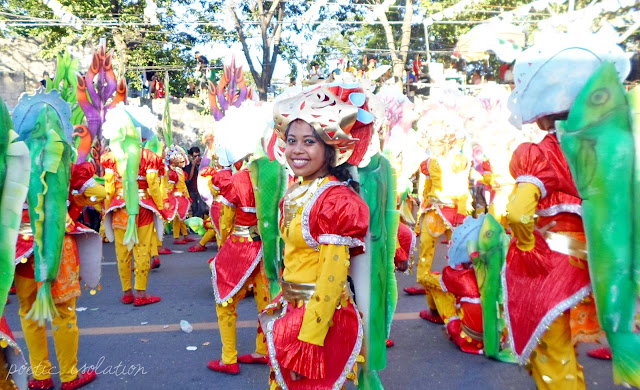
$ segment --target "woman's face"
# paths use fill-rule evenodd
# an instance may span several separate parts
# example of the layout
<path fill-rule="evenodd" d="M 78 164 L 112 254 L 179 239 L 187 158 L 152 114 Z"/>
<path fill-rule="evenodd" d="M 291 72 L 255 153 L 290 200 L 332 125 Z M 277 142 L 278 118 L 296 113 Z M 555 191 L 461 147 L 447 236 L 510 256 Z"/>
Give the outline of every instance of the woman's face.
<path fill-rule="evenodd" d="M 286 141 L 285 155 L 288 163 L 296 176 L 300 176 L 305 180 L 310 180 L 328 175 L 328 165 L 325 159 L 325 145 L 315 137 L 315 132 L 312 126 L 301 120 L 292 121 L 287 134 Z"/>

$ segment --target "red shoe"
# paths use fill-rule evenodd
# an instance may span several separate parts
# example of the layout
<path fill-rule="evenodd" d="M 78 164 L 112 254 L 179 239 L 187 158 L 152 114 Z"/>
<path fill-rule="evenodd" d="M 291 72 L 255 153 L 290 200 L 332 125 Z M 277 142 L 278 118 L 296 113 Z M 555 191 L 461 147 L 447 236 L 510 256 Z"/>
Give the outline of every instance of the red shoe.
<path fill-rule="evenodd" d="M 185 240 L 176 239 L 178 240 L 174 240 L 173 244 L 176 245 L 182 245 L 187 244 L 187 241 Z"/>
<path fill-rule="evenodd" d="M 63 390 L 74 390 L 84 386 L 94 381 L 97 377 L 97 373 L 92 370 L 81 373 L 79 373 L 76 379 L 72 381 L 67 382 L 63 382 L 61 388 Z"/>
<path fill-rule="evenodd" d="M 134 306 L 142 306 L 152 304 L 161 301 L 161 298 L 157 296 L 148 296 L 146 297 L 136 297 L 134 300 Z"/>
<path fill-rule="evenodd" d="M 449 337 L 460 349 L 463 352 L 471 354 L 482 355 L 483 353 L 483 343 L 475 341 L 467 337 L 462 337 L 461 323 L 462 322 L 458 319 L 447 322 L 446 331 Z"/>
<path fill-rule="evenodd" d="M 224 364 L 219 360 L 218 360 L 208 362 L 208 368 L 214 371 L 234 375 L 236 375 L 240 373 L 239 363 L 229 364 Z"/>
<path fill-rule="evenodd" d="M 159 258 L 155 258 L 152 263 L 150 269 L 155 269 L 160 268 L 161 264 L 160 260 Z"/>
<path fill-rule="evenodd" d="M 429 309 L 425 310 L 424 310 L 419 313 L 420 318 L 436 324 L 444 324 L 444 320 L 441 317 L 436 311 Z"/>
<path fill-rule="evenodd" d="M 195 246 L 191 246 L 188 250 L 190 252 L 200 252 L 205 251 L 208 249 L 204 246 L 193 245 Z"/>
<path fill-rule="evenodd" d="M 392 347 L 396 344 L 395 343 L 394 341 L 390 339 L 386 339 L 386 346 L 387 348 Z"/>
<path fill-rule="evenodd" d="M 247 355 L 242 355 L 237 357 L 237 359 L 238 363 L 251 364 L 268 364 L 268 357 L 266 356 L 262 356 L 257 358 L 252 356 L 251 354 L 245 354 Z"/>
<path fill-rule="evenodd" d="M 33 379 L 28 381 L 28 389 L 41 390 L 50 390 L 54 389 L 54 383 L 51 378 L 47 378 L 49 379 L 39 380 Z"/>
<path fill-rule="evenodd" d="M 186 236 L 183 240 L 187 242 L 195 242 L 196 240 L 196 239 Z"/>
<path fill-rule="evenodd" d="M 172 254 L 172 251 L 170 249 L 166 248 L 159 248 L 158 250 L 158 254 L 164 255 L 168 254 Z"/>
<path fill-rule="evenodd" d="M 122 303 L 125 304 L 130 304 L 134 302 L 134 296 L 132 295 L 123 295 L 121 298 Z"/>
<path fill-rule="evenodd" d="M 426 291 L 424 287 L 422 286 L 414 286 L 410 287 L 405 287 L 403 290 L 406 294 L 411 295 L 425 295 L 426 293 Z"/>
<path fill-rule="evenodd" d="M 598 348 L 587 352 L 588 356 L 596 359 L 607 360 L 611 360 L 612 358 L 612 352 L 610 348 L 608 347 L 604 347 L 602 348 Z"/>

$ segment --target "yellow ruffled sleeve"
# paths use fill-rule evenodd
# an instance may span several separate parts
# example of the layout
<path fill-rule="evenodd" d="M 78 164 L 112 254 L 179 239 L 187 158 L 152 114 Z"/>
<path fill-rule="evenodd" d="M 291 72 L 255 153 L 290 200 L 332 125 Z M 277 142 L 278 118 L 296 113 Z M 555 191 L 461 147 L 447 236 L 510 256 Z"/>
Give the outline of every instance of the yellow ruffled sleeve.
<path fill-rule="evenodd" d="M 510 197 L 507 207 L 507 221 L 512 230 L 512 234 L 517 240 L 517 247 L 523 251 L 531 251 L 535 246 L 535 238 L 533 233 L 535 228 L 534 221 L 534 215 L 541 195 L 540 191 L 536 185 L 529 183 L 519 183 L 514 189 Z"/>
<path fill-rule="evenodd" d="M 146 178 L 148 186 L 147 190 L 149 194 L 152 198 L 158 210 L 162 210 L 164 205 L 164 198 L 157 170 L 148 170 L 146 173 Z"/>
<path fill-rule="evenodd" d="M 100 185 L 96 183 L 92 186 L 89 187 L 81 194 L 74 195 L 74 202 L 81 206 L 93 206 L 99 210 L 101 202 L 107 198 L 107 192 L 105 186 Z"/>
<path fill-rule="evenodd" d="M 115 195 L 115 176 L 113 170 L 105 169 L 104 178 L 105 186 L 104 184 L 105 191 L 105 195 L 104 204 L 106 210 L 110 206 L 111 201 Z"/>
<path fill-rule="evenodd" d="M 298 339 L 301 341 L 320 346 L 324 346 L 324 341 L 330 326 L 332 325 L 332 319 L 337 306 L 341 303 L 346 286 L 350 255 L 348 246 L 343 245 L 319 245 L 319 258 L 320 264 L 318 268 L 320 273 L 316 282 L 316 291 L 307 305 Z"/>

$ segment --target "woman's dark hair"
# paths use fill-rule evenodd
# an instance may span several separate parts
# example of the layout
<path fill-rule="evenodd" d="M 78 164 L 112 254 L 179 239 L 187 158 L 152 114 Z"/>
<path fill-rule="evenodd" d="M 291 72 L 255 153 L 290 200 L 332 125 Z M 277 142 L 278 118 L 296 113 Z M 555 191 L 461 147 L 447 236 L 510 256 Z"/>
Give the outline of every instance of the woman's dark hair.
<path fill-rule="evenodd" d="M 335 148 L 327 144 L 314 129 L 314 138 L 325 146 L 325 164 L 327 165 L 329 174 L 335 176 L 339 180 L 345 182 L 357 193 L 359 193 L 360 187 L 359 183 L 354 180 L 349 170 L 350 164 L 346 163 L 338 166 L 333 166 L 332 164 L 336 159 L 336 152 Z M 287 125 L 284 133 L 286 138 L 292 123 L 296 121 L 294 120 Z"/>

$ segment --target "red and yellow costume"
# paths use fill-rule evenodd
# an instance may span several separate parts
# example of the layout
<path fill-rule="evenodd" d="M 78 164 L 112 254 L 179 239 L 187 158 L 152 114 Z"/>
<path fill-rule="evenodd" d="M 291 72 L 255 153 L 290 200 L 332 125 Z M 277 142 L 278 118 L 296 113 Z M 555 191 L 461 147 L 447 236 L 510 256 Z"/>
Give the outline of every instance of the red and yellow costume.
<path fill-rule="evenodd" d="M 207 232 L 200 241 L 200 245 L 204 246 L 215 237 L 217 242 L 219 243 L 221 239 L 220 222 L 221 211 L 224 204 L 229 204 L 228 200 L 221 194 L 227 190 L 231 184 L 232 171 L 231 168 L 224 168 L 216 171 L 214 168 L 208 168 L 202 171 L 201 176 L 209 177 L 208 185 L 213 199 L 209 212 L 212 226 L 210 228 L 205 225 Z"/>
<path fill-rule="evenodd" d="M 455 299 L 453 295 L 443 292 L 438 274 L 431 271 L 435 253 L 436 245 L 440 236 L 446 234 L 449 241 L 454 228 L 463 222 L 469 211 L 469 184 L 470 164 L 464 156 L 451 150 L 442 155 L 432 157 L 422 163 L 419 170 L 426 176 L 423 194 L 424 198 L 416 231 L 420 238 L 420 253 L 417 272 L 417 281 L 424 286 L 427 292 L 427 304 L 431 310 L 437 310 L 443 320 L 447 323 L 447 318 L 455 315 Z"/>
<path fill-rule="evenodd" d="M 165 186 L 168 196 L 166 211 L 167 220 L 172 222 L 174 239 L 178 240 L 183 236 L 187 237 L 188 233 L 187 227 L 184 221 L 187 217 L 188 212 L 190 208 L 191 202 L 186 184 L 186 177 L 182 168 L 178 166 L 170 165 L 167 173 Z"/>
<path fill-rule="evenodd" d="M 262 264 L 262 245 L 257 227 L 256 205 L 253 188 L 248 169 L 243 169 L 232 175 L 230 185 L 223 193 L 227 203 L 223 205 L 220 220 L 220 239 L 218 243 L 220 247 L 218 255 L 211 261 L 212 281 L 216 304 L 216 308 L 223 347 L 222 356 L 222 363 L 227 365 L 237 363 L 236 336 L 236 309 L 239 302 L 246 295 L 249 285 L 253 285 L 254 294 L 259 313 L 269 303 L 267 281 Z M 259 328 L 256 340 L 256 353 L 265 355 L 267 351 L 263 333 Z"/>
<path fill-rule="evenodd" d="M 526 143 L 519 146 L 514 153 L 510 166 L 511 172 L 517 183 L 508 206 L 508 220 L 514 237 L 510 245 L 503 281 L 505 300 L 505 316 L 515 354 L 521 364 L 527 363 L 538 388 L 585 389 L 584 377 L 573 348 L 569 310 L 589 296 L 591 289 L 584 242 L 584 233 L 580 211 L 580 200 L 565 159 L 555 134 L 548 134 L 539 144 Z M 554 226 L 544 235 L 535 230 L 553 222 Z M 587 332 L 595 330 L 582 329 Z"/>
<path fill-rule="evenodd" d="M 151 256 L 154 246 L 157 250 L 157 241 L 162 241 L 163 221 L 161 210 L 163 210 L 163 197 L 158 176 L 163 169 L 164 163 L 161 157 L 147 149 L 142 149 L 141 158 L 138 174 L 139 200 L 140 210 L 136 219 L 139 243 L 134 246 L 133 251 L 135 259 L 135 290 L 146 290 Z M 111 191 L 107 193 L 107 204 L 104 221 L 106 237 L 111 241 L 115 241 L 119 273 L 123 291 L 131 290 L 131 252 L 123 242 L 128 220 L 128 215 L 122 190 L 122 183 L 117 183 L 120 176 L 112 156 L 105 154 L 101 161 L 104 167 L 113 170 L 112 174 L 105 174 L 106 187 Z"/>
<path fill-rule="evenodd" d="M 405 261 L 409 261 L 413 258 L 416 245 L 417 238 L 413 231 L 404 223 L 400 222 L 399 224 L 397 236 L 396 250 L 394 258 L 394 262 L 397 268 L 399 262 Z"/>
<path fill-rule="evenodd" d="M 26 367 L 26 362 L 24 356 L 20 347 L 15 340 L 15 338 L 3 315 L 0 319 L 0 348 L 0 378 L 4 378 L 0 383 L 0 390 L 13 390 L 25 388 L 27 384 L 27 375 L 25 370 L 14 370 L 18 367 Z"/>
<path fill-rule="evenodd" d="M 334 177 L 330 177 L 302 183 L 299 187 L 293 187 L 285 196 L 281 205 L 282 217 L 279 227 L 285 244 L 284 269 L 282 277 L 282 292 L 261 316 L 261 324 L 266 333 L 272 370 L 271 388 L 308 389 L 326 389 L 341 388 L 347 379 L 355 379 L 355 362 L 363 360 L 359 355 L 363 338 L 363 328 L 360 317 L 347 286 L 347 277 L 351 256 L 362 252 L 369 222 L 369 211 L 367 205 L 350 189 Z M 290 371 L 300 374 L 305 378 L 295 381 L 291 379 Z"/>
<path fill-rule="evenodd" d="M 59 272 L 57 278 L 52 284 L 51 290 L 58 314 L 53 318 L 52 325 L 56 354 L 59 364 L 60 378 L 62 382 L 69 382 L 78 378 L 77 359 L 79 332 L 75 310 L 77 297 L 81 295 L 80 280 L 80 263 L 99 267 L 102 255 L 102 241 L 98 233 L 74 220 L 85 206 L 98 204 L 104 200 L 106 195 L 105 188 L 97 184 L 93 179 L 96 170 L 90 162 L 72 166 L 69 201 L 70 205 Z M 39 286 L 34 277 L 33 240 L 28 210 L 25 205 L 22 218 L 22 223 L 16 249 L 16 264 L 15 285 L 20 307 L 19 313 L 33 371 L 33 377 L 37 380 L 45 380 L 50 378 L 52 365 L 49 358 L 46 327 L 38 325 L 38 321 L 25 318 L 35 301 Z"/>

